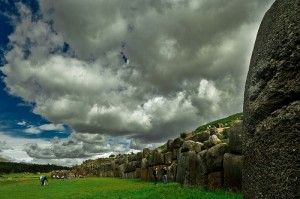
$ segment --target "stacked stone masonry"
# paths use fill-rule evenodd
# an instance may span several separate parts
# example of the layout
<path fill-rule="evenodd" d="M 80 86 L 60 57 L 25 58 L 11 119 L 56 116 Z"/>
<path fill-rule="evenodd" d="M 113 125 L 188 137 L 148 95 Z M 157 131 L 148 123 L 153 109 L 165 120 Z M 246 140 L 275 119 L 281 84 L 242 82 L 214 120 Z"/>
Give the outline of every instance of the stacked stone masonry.
<path fill-rule="evenodd" d="M 154 181 L 153 170 L 158 167 L 158 179 L 162 178 L 161 172 L 163 167 L 167 167 L 168 173 L 167 172 L 168 180 L 177 182 L 187 186 L 200 186 L 213 189 L 226 187 L 228 189 L 237 190 L 241 190 L 241 170 L 243 162 L 243 157 L 241 153 L 242 134 L 241 121 L 238 121 L 233 127 L 229 128 L 219 127 L 211 127 L 200 133 L 188 133 L 185 138 L 177 138 L 173 140 L 168 140 L 164 146 L 153 150 L 146 148 L 141 152 L 134 154 L 126 154 L 118 155 L 113 158 L 105 158 L 94 160 L 90 160 L 85 162 L 81 165 L 75 167 L 69 172 L 69 176 L 79 177 L 86 176 L 112 177 L 133 179 L 131 178 L 139 178 L 146 181 Z"/>

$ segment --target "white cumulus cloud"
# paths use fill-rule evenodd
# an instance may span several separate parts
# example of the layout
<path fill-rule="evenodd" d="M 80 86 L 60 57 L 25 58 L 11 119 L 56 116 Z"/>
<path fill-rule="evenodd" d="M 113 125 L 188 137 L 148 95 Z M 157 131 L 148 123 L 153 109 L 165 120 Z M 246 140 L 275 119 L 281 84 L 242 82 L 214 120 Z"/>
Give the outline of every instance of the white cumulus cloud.
<path fill-rule="evenodd" d="M 27 146 L 27 153 L 33 156 L 48 158 L 84 157 L 92 153 L 105 151 L 117 148 L 125 150 L 122 144 L 100 143 L 89 144 L 89 137 L 93 135 L 101 141 L 103 137 L 116 139 L 120 137 L 132 141 L 133 148 L 141 148 L 137 145 L 161 142 L 173 137 L 184 131 L 193 129 L 202 123 L 241 111 L 245 78 L 257 29 L 263 14 L 274 0 L 234 1 L 213 0 L 193 1 L 182 0 L 178 1 L 115 0 L 103 1 L 59 0 L 61 1 L 40 0 L 40 17 L 34 17 L 29 9 L 22 4 L 18 4 L 21 16 L 14 21 L 15 28 L 9 39 L 11 46 L 5 56 L 7 63 L 1 70 L 5 75 L 4 81 L 10 94 L 21 97 L 24 101 L 34 103 L 33 112 L 49 120 L 52 124 L 37 126 L 30 126 L 24 131 L 34 134 L 47 130 L 63 130 L 62 123 L 70 126 L 76 134 L 76 142 L 63 142 L 45 149 L 35 145 Z M 124 65 L 123 55 L 131 61 Z M 67 42 L 69 49 L 64 49 Z"/>

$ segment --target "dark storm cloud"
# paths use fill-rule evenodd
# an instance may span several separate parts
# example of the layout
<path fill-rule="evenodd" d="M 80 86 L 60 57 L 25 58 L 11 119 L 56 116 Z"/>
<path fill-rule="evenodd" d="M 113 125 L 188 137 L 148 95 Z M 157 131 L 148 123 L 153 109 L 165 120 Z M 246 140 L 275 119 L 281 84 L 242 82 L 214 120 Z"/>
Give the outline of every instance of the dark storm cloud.
<path fill-rule="evenodd" d="M 37 143 L 32 143 L 26 144 L 24 150 L 30 157 L 38 159 L 55 159 L 78 158 L 88 158 L 95 157 L 95 155 L 104 154 L 109 152 L 122 153 L 129 151 L 128 143 L 123 143 L 117 138 L 110 138 L 97 134 L 81 133 L 77 133 L 73 132 L 69 138 L 61 140 L 57 138 L 53 139 L 50 144 L 41 146 Z"/>

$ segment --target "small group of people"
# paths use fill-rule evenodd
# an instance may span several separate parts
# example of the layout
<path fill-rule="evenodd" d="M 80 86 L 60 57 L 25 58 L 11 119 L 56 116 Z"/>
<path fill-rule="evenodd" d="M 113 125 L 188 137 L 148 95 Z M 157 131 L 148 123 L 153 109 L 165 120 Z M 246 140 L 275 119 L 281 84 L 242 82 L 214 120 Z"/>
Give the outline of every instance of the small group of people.
<path fill-rule="evenodd" d="M 161 169 L 162 179 L 162 180 L 165 185 L 168 181 L 167 177 L 167 173 L 168 171 L 166 166 L 165 166 Z M 158 167 L 156 167 L 153 169 L 153 173 L 154 179 L 155 184 L 157 184 L 158 178 Z"/>
<path fill-rule="evenodd" d="M 48 181 L 47 176 L 40 176 L 39 179 L 42 187 L 43 186 L 44 186 L 48 184 Z"/>

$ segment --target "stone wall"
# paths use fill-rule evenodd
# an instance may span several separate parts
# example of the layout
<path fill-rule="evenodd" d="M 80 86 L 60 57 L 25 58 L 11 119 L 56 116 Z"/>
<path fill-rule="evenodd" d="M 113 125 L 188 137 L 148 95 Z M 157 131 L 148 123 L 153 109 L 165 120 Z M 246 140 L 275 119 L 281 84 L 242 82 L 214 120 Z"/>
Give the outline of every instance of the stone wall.
<path fill-rule="evenodd" d="M 241 169 L 243 158 L 241 151 L 242 136 L 241 123 L 237 122 L 231 129 L 220 127 L 221 128 L 212 127 L 199 134 L 193 133 L 186 134 L 185 139 L 181 138 L 177 138 L 173 140 L 168 140 L 164 147 L 152 150 L 145 148 L 143 151 L 136 154 L 128 154 L 118 155 L 114 158 L 99 159 L 92 161 L 86 161 L 81 165 L 74 168 L 72 172 L 76 176 L 97 176 L 102 177 L 135 178 L 139 178 L 143 180 L 150 181 L 154 180 L 153 172 L 154 168 L 158 168 L 158 178 L 161 179 L 161 171 L 163 167 L 167 167 L 168 171 L 168 177 L 169 181 L 175 181 L 187 186 L 201 186 L 213 189 L 217 188 L 221 188 L 225 186 L 229 189 L 238 190 L 241 188 Z"/>

